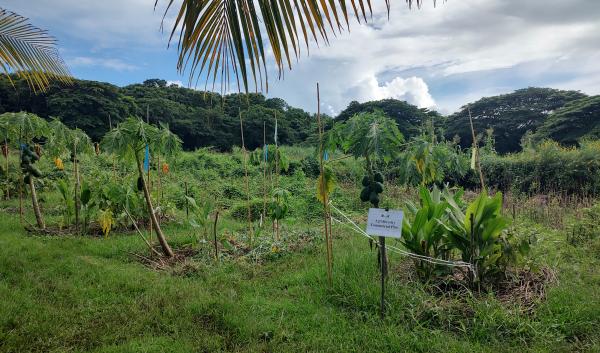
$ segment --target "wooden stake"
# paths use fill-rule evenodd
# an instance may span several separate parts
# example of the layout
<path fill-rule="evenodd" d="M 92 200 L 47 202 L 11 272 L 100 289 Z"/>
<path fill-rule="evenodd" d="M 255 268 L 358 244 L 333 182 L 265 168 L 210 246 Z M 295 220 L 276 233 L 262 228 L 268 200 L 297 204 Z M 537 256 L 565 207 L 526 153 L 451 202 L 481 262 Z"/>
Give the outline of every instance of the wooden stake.
<path fill-rule="evenodd" d="M 22 168 L 19 168 L 19 205 L 20 225 L 24 224 L 23 223 L 23 182 L 24 184 L 23 177 L 23 173 Z M 22 128 L 20 128 L 19 131 L 19 147 L 18 145 L 19 151 L 19 163 L 21 162 L 22 158 L 22 154 L 23 152 L 21 144 L 22 144 Z"/>
<path fill-rule="evenodd" d="M 276 130 L 274 138 L 275 146 L 275 188 L 278 188 L 279 170 L 279 158 L 278 143 L 278 139 L 277 137 L 278 131 Z M 279 241 L 280 237 L 279 232 L 279 223 L 278 219 L 274 219 L 274 223 L 275 235 L 276 240 Z M 275 125 L 277 128 L 277 112 L 275 109 L 274 113 L 275 119 Z"/>
<path fill-rule="evenodd" d="M 185 201 L 186 215 L 186 220 L 190 221 L 189 220 L 189 208 L 188 201 L 187 197 L 189 197 L 188 192 L 188 185 L 186 180 L 184 183 L 185 189 L 186 203 Z"/>
<path fill-rule="evenodd" d="M 7 181 L 6 190 L 6 199 L 9 200 L 10 198 L 10 192 L 9 173 L 9 152 L 10 152 L 8 144 L 6 137 L 4 142 L 6 151 L 5 149 L 6 154 L 5 158 L 6 164 L 6 183 Z"/>
<path fill-rule="evenodd" d="M 80 210 L 79 187 L 79 178 L 77 158 L 77 150 L 76 141 L 73 141 L 73 166 L 74 170 L 73 170 L 75 182 L 74 198 L 75 204 L 75 209 L 76 229 L 76 233 L 79 233 L 80 217 Z"/>
<path fill-rule="evenodd" d="M 149 194 L 151 198 L 152 188 L 150 173 L 150 153 L 148 153 L 148 162 L 147 181 L 147 185 Z M 150 219 L 149 226 L 149 236 L 150 240 L 152 240 L 153 228 L 152 222 Z M 146 114 L 146 123 L 149 124 L 149 105 L 147 105 Z M 157 217 L 157 222 L 158 224 L 158 220 L 161 216 Z M 152 213 L 154 213 L 154 210 L 151 210 Z"/>
<path fill-rule="evenodd" d="M 248 229 L 250 237 L 250 245 L 252 248 L 253 242 L 253 238 L 254 234 L 253 233 L 251 213 L 250 196 L 249 179 L 248 175 L 247 158 L 247 152 L 245 148 L 244 136 L 242 115 L 240 109 L 239 113 L 240 127 L 242 148 L 244 168 L 245 178 L 245 183 L 247 198 L 247 211 Z"/>
<path fill-rule="evenodd" d="M 331 236 L 330 232 L 331 228 L 330 224 L 331 222 L 330 217 L 328 196 L 325 189 L 326 187 L 324 180 L 322 180 L 321 185 L 322 190 L 319 190 L 323 196 L 324 229 L 325 233 L 327 264 L 327 268 L 328 282 L 329 286 L 332 286 L 332 267 L 333 261 Z M 320 115 L 320 96 L 319 83 L 317 83 L 317 118 L 319 137 L 319 150 L 320 172 L 320 177 L 324 179 L 323 135 L 324 131 Z"/>
<path fill-rule="evenodd" d="M 218 254 L 217 235 L 217 224 L 219 216 L 219 211 L 216 211 L 213 229 L 214 245 L 214 250 L 215 260 L 218 261 Z"/>
<path fill-rule="evenodd" d="M 474 128 L 470 109 L 468 106 L 468 110 L 470 125 L 472 135 L 474 152 L 476 155 L 476 162 L 480 180 L 481 186 L 482 191 L 485 190 L 485 186 L 484 179 L 482 171 L 479 157 L 479 153 Z"/>
<path fill-rule="evenodd" d="M 116 181 L 116 175 L 117 177 L 116 170 L 116 165 L 114 155 L 111 156 L 112 162 L 113 176 Z M 110 114 L 108 115 L 109 121 L 109 127 L 111 131 L 112 129 L 112 123 Z"/>
<path fill-rule="evenodd" d="M 264 157 L 268 155 L 268 152 L 265 155 L 265 151 L 269 151 L 267 150 L 266 141 L 266 121 L 263 121 L 263 154 L 261 160 L 262 160 L 263 168 L 263 213 L 262 215 L 263 219 L 266 219 L 266 205 L 267 201 L 266 188 L 266 179 L 267 159 Z"/>

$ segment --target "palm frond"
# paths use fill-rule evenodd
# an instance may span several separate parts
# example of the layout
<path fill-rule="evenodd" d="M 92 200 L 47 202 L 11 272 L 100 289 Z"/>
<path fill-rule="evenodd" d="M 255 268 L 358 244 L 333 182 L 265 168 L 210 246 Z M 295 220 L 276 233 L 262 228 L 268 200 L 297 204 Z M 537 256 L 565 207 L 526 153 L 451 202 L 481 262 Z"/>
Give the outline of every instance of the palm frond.
<path fill-rule="evenodd" d="M 34 91 L 45 91 L 53 79 L 66 83 L 71 83 L 71 76 L 56 47 L 56 40 L 46 32 L 28 23 L 28 19 L 10 11 L 0 8 L 0 70 L 7 74 L 9 78 L 11 73 L 15 73 L 26 80 Z"/>
<path fill-rule="evenodd" d="M 351 11 L 358 22 L 368 22 L 372 9 L 371 0 L 350 0 L 351 8 L 345 0 L 183 0 L 172 29 L 169 41 L 171 43 L 178 34 L 178 48 L 179 54 L 177 68 L 180 73 L 189 72 L 189 84 L 196 83 L 205 74 L 207 86 L 212 80 L 213 89 L 217 79 L 221 84 L 221 90 L 228 90 L 232 77 L 236 81 L 239 90 L 249 91 L 249 76 L 254 82 L 255 91 L 268 89 L 267 63 L 265 56 L 265 45 L 263 34 L 267 37 L 278 72 L 279 79 L 283 76 L 285 68 L 291 69 L 293 59 L 298 60 L 303 41 L 308 51 L 310 41 L 329 43 L 330 34 L 334 35 L 344 30 L 344 26 L 349 30 L 349 11 Z M 405 0 L 409 8 L 421 6 L 424 0 Z M 169 0 L 164 14 L 165 18 L 176 1 Z M 389 14 L 390 0 L 384 0 Z M 432 0 L 435 6 L 437 0 Z"/>

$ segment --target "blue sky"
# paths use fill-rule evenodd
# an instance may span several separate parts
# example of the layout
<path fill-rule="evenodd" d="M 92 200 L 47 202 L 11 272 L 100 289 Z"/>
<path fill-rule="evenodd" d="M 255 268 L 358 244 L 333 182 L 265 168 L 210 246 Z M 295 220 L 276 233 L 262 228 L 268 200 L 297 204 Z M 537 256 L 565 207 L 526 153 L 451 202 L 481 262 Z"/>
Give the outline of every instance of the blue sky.
<path fill-rule="evenodd" d="M 302 55 L 282 81 L 277 81 L 272 59 L 269 97 L 282 97 L 292 105 L 316 112 L 315 85 L 320 82 L 322 111 L 332 114 L 339 112 L 352 100 L 364 101 L 389 97 L 406 100 L 423 107 L 432 107 L 446 113 L 453 112 L 465 103 L 487 96 L 502 93 L 529 86 L 542 86 L 580 90 L 589 94 L 600 94 L 600 20 L 600 0 L 449 0 L 435 8 L 426 1 L 423 9 L 409 11 L 401 0 L 393 3 L 389 22 L 382 2 L 374 2 L 373 22 L 370 26 L 352 25 L 351 32 L 338 35 L 328 47 L 312 45 L 310 56 Z M 30 18 L 32 23 L 47 30 L 59 40 L 59 48 L 72 73 L 78 78 L 110 82 L 119 85 L 140 82 L 148 78 L 160 78 L 173 82 L 187 83 L 187 76 L 180 75 L 176 69 L 177 54 L 175 48 L 167 49 L 168 35 L 159 31 L 165 2 L 154 12 L 154 0 L 0 0 L 0 6 Z M 173 19 L 167 16 L 165 28 L 169 29 Z"/>

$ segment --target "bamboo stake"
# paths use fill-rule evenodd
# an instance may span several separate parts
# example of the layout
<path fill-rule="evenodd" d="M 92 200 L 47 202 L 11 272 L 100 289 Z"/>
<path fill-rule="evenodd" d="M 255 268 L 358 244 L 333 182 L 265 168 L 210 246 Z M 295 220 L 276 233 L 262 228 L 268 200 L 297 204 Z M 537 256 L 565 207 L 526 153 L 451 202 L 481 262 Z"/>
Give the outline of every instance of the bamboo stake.
<path fill-rule="evenodd" d="M 75 204 L 76 231 L 76 233 L 79 233 L 80 217 L 80 210 L 79 187 L 79 182 L 80 184 L 79 178 L 77 158 L 77 150 L 76 141 L 73 141 L 73 170 L 75 182 L 74 198 Z"/>
<path fill-rule="evenodd" d="M 254 235 L 253 233 L 251 213 L 250 196 L 249 179 L 248 175 L 247 156 L 247 152 L 245 146 L 244 138 L 243 123 L 241 111 L 239 111 L 240 128 L 243 158 L 245 178 L 245 183 L 247 198 L 247 213 L 248 227 L 250 238 L 250 245 L 252 248 Z"/>
<path fill-rule="evenodd" d="M 10 192 L 9 173 L 9 152 L 10 152 L 6 136 L 4 142 L 5 146 L 5 150 L 6 154 L 5 158 L 6 166 L 6 183 L 7 181 L 6 190 L 6 199 L 9 200 L 10 198 Z"/>
<path fill-rule="evenodd" d="M 151 195 L 152 191 L 152 188 L 150 174 L 150 153 L 148 153 L 148 166 L 147 179 L 147 183 L 149 195 Z M 153 228 L 152 221 L 150 221 L 149 224 L 149 236 L 150 240 L 152 240 Z M 147 103 L 146 116 L 147 124 L 149 124 L 149 106 Z M 154 210 L 151 210 L 152 213 L 154 213 Z"/>
<path fill-rule="evenodd" d="M 267 160 L 266 156 L 269 154 L 265 154 L 265 151 L 267 151 L 266 142 L 266 121 L 263 121 L 263 154 L 261 160 L 262 158 L 263 170 L 263 212 L 262 216 L 264 220 L 266 217 L 266 204 L 267 200 L 266 191 L 266 176 Z"/>
<path fill-rule="evenodd" d="M 279 157 L 278 144 L 278 140 L 277 136 L 278 132 L 276 129 L 274 138 L 275 146 L 275 188 L 278 188 L 279 170 Z M 274 223 L 275 237 L 278 242 L 280 238 L 279 231 L 279 223 L 278 219 L 274 219 Z M 275 119 L 275 125 L 277 128 L 277 112 L 275 109 L 274 113 Z"/>
<path fill-rule="evenodd" d="M 218 254 L 217 235 L 217 224 L 219 216 L 219 211 L 216 211 L 213 229 L 214 247 L 214 252 L 215 250 L 214 256 L 215 254 L 215 260 L 218 261 Z"/>
<path fill-rule="evenodd" d="M 111 156 L 112 161 L 113 177 L 116 181 L 116 165 L 114 155 Z M 110 114 L 108 115 L 109 121 L 109 129 L 112 130 L 112 123 Z"/>
<path fill-rule="evenodd" d="M 19 205 L 20 225 L 24 224 L 23 223 L 23 173 L 22 168 L 19 168 L 20 173 L 19 174 Z M 22 128 L 19 128 L 19 162 L 22 160 L 22 156 L 23 152 L 21 144 L 22 144 Z"/>
<path fill-rule="evenodd" d="M 332 246 L 330 230 L 331 231 L 329 210 L 328 208 L 329 202 L 324 179 L 324 168 L 323 145 L 323 127 L 320 115 L 320 96 L 319 83 L 317 83 L 317 117 L 319 137 L 319 157 L 320 165 L 321 185 L 321 189 L 320 191 L 323 196 L 324 227 L 326 244 L 327 262 L 327 268 L 328 282 L 329 286 L 332 286 L 332 263 L 333 259 L 332 254 Z"/>
<path fill-rule="evenodd" d="M 475 158 L 480 180 L 482 191 L 485 190 L 485 186 L 484 179 L 482 171 L 479 157 L 479 153 L 474 129 L 473 122 L 471 114 L 470 107 L 468 107 L 468 110 L 470 125 L 472 135 L 474 152 L 476 154 Z"/>

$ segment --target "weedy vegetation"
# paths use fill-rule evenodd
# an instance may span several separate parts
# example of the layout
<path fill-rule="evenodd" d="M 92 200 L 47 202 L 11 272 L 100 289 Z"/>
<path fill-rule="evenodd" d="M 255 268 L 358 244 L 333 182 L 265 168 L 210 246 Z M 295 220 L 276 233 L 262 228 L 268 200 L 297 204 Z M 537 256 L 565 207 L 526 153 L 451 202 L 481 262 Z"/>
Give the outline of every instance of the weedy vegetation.
<path fill-rule="evenodd" d="M 133 116 L 120 122 L 96 146 L 82 131 L 26 113 L 0 114 L 3 143 L 2 199 L 0 206 L 0 352 L 43 352 L 84 351 L 103 352 L 266 351 L 353 351 L 592 352 L 600 349 L 600 266 L 599 207 L 594 166 L 600 162 L 595 141 L 584 142 L 579 148 L 564 148 L 546 140 L 515 154 L 497 155 L 492 138 L 484 138 L 479 151 L 486 189 L 480 190 L 479 172 L 469 168 L 472 151 L 442 137 L 430 122 L 419 133 L 405 140 L 393 121 L 377 110 L 332 125 L 320 124 L 312 139 L 317 147 L 277 146 L 267 143 L 246 156 L 243 148 L 221 153 L 208 148 L 182 152 L 180 139 L 165 125 L 151 125 Z M 388 241 L 385 257 L 355 227 L 363 228 L 369 206 L 404 210 L 402 238 Z M 387 273 L 384 320 L 379 317 L 380 293 L 379 278 L 382 267 Z M 567 170 L 566 163 L 574 168 L 584 162 L 588 170 Z"/>

